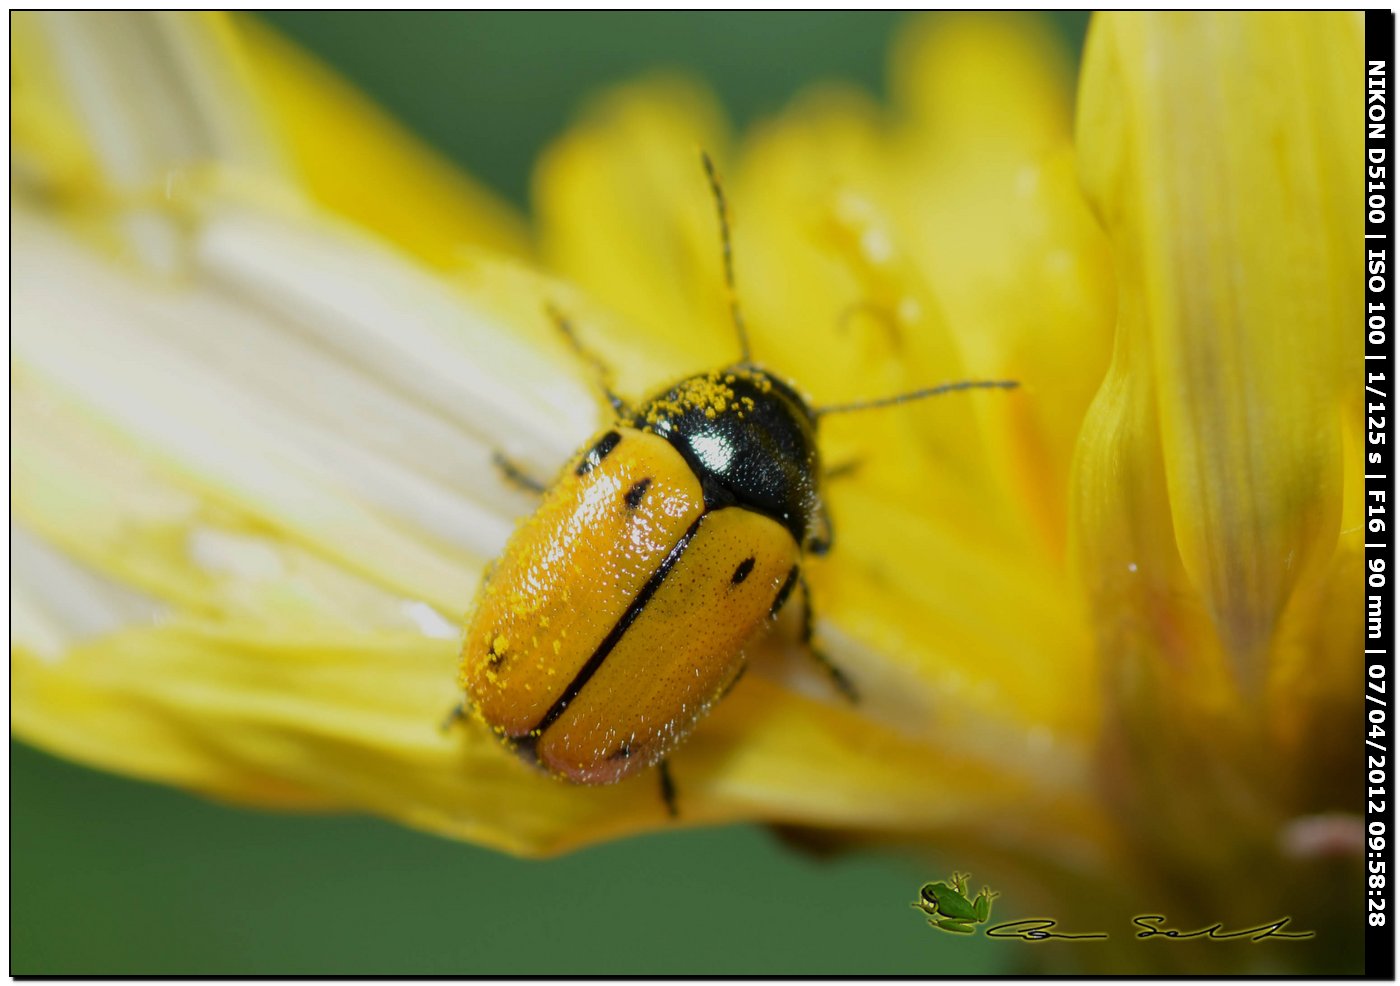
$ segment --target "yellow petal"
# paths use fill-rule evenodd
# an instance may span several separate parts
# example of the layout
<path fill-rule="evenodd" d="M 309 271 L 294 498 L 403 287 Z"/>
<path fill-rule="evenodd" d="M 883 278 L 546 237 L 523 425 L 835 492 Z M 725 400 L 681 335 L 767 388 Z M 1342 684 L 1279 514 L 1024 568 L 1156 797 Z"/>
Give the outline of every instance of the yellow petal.
<path fill-rule="evenodd" d="M 899 104 L 909 109 L 927 142 L 945 147 L 950 155 L 980 156 L 991 168 L 1007 153 L 1049 149 L 1069 127 L 1072 91 L 1072 68 L 1068 54 L 1047 18 L 1018 14 L 961 13 L 926 16 L 913 22 L 900 36 L 892 59 L 891 84 Z"/>
<path fill-rule="evenodd" d="M 1181 563 L 1204 603 L 1236 673 L 1247 683 L 1261 682 L 1276 624 L 1293 591 L 1325 568 L 1338 539 L 1344 429 L 1359 410 L 1343 391 L 1360 367 L 1360 335 L 1343 330 L 1360 317 L 1360 214 L 1355 207 L 1361 163 L 1361 131 L 1350 118 L 1351 88 L 1361 69 L 1361 19 L 1353 14 L 1237 14 L 1112 15 L 1095 22 L 1086 57 L 1077 130 L 1083 181 L 1113 240 L 1121 290 L 1120 355 L 1134 376 L 1151 375 L 1131 401 L 1156 407 L 1131 427 L 1135 441 L 1159 440 L 1171 517 L 1145 513 L 1131 520 L 1138 528 L 1170 522 Z M 1085 499 L 1112 495 L 1107 481 L 1081 486 Z M 1121 416 L 1126 405 L 1103 399 L 1095 413 Z M 1144 556 L 1139 565 L 1170 565 L 1170 559 Z M 1101 439 L 1116 429 L 1102 421 L 1092 427 Z M 1112 454 L 1087 448 L 1085 456 Z"/>
<path fill-rule="evenodd" d="M 308 192 L 322 205 L 374 231 L 410 251 L 432 266 L 446 268 L 461 263 L 464 245 L 474 244 L 523 258 L 530 252 L 524 222 L 508 205 L 455 167 L 312 57 L 251 16 L 238 15 L 232 25 L 246 52 L 250 78 Z"/>
<path fill-rule="evenodd" d="M 630 321 L 630 334 L 674 352 L 662 376 L 673 377 L 734 361 L 738 354 L 725 295 L 717 217 L 700 164 L 700 150 L 708 150 L 723 170 L 727 142 L 724 125 L 712 97 L 692 82 L 666 77 L 615 90 L 594 99 L 579 122 L 545 152 L 537 167 L 533 189 L 543 259 L 550 268 Z M 636 365 L 619 344 L 617 351 L 619 385 L 624 393 L 650 392 L 658 386 L 654 368 Z"/>
<path fill-rule="evenodd" d="M 455 700 L 456 643 L 406 634 L 304 635 L 179 622 L 152 628 L 133 628 L 72 649 L 59 661 L 44 661 L 21 649 L 12 660 L 17 735 L 76 760 L 234 800 L 286 808 L 350 808 L 373 811 L 425 829 L 523 854 L 547 854 L 666 822 L 653 773 L 606 788 L 576 788 L 544 776 L 508 754 L 488 731 L 463 725 L 444 733 L 440 717 Z M 1042 812 L 1039 839 L 1079 838 L 1098 824 L 1094 815 L 1060 797 L 1056 786 L 1029 774 L 989 776 L 977 759 L 929 758 L 934 751 L 860 719 L 756 680 L 737 693 L 673 762 L 689 824 L 756 817 L 893 834 L 960 825 L 998 832 L 997 819 L 1034 804 Z"/>
<path fill-rule="evenodd" d="M 815 404 L 837 404 L 899 393 L 966 376 L 962 357 L 925 278 L 902 241 L 884 157 L 887 139 L 875 106 L 853 91 L 828 87 L 808 94 L 780 118 L 763 124 L 744 144 L 743 165 L 731 186 L 737 220 L 736 262 L 742 275 L 741 292 L 758 361 L 796 381 Z M 967 421 L 985 394 L 912 406 L 894 412 L 829 417 L 821 423 L 823 453 L 829 462 L 860 461 L 862 481 L 924 503 L 930 514 L 966 513 L 987 494 L 983 442 Z M 920 452 L 949 473 L 949 481 L 929 490 Z M 980 375 L 996 375 L 990 365 Z"/>
<path fill-rule="evenodd" d="M 1350 79 L 1361 78 L 1360 19 L 1348 15 L 1178 14 L 1110 14 L 1093 22 L 1081 83 L 1077 141 L 1084 185 L 1113 243 L 1119 290 L 1118 325 L 1111 369 L 1087 416 L 1074 464 L 1074 530 L 1078 570 L 1088 592 L 1105 682 L 1099 786 L 1142 868 L 1181 911 L 1203 918 L 1267 907 L 1303 877 L 1281 846 L 1293 818 L 1355 806 L 1355 793 L 1335 781 L 1341 748 L 1316 736 L 1359 715 L 1360 693 L 1345 684 L 1360 637 L 1355 617 L 1341 627 L 1338 606 L 1359 612 L 1358 538 L 1342 539 L 1339 499 L 1360 456 L 1342 457 L 1361 414 L 1344 384 L 1360 372 L 1359 338 L 1344 327 L 1359 322 L 1361 298 L 1351 273 L 1359 267 L 1360 128 L 1347 124 Z"/>
<path fill-rule="evenodd" d="M 834 417 L 821 421 L 821 447 L 830 462 L 859 462 L 857 478 L 828 484 L 839 556 L 810 566 L 827 637 L 845 639 L 873 716 L 938 738 L 949 750 L 1053 748 L 1068 760 L 1085 740 L 1092 691 L 1082 626 L 1059 600 L 1063 574 L 1026 545 L 1024 530 L 989 502 L 990 493 L 1008 482 L 1007 470 L 981 414 L 987 405 L 1020 400 L 1020 393 L 956 396 L 890 411 Z M 733 197 L 743 233 L 736 247 L 755 342 L 765 363 L 796 378 L 818 403 L 907 391 L 917 386 L 968 375 L 967 362 L 951 335 L 919 262 L 927 258 L 905 249 L 905 229 L 893 218 L 903 200 L 886 164 L 890 135 L 871 105 L 848 90 L 827 87 L 804 96 L 785 116 L 762 125 L 746 143 Z M 1008 627 L 989 639 L 985 627 L 998 624 L 1008 593 L 1034 614 L 1030 636 Z M 1041 648 L 1064 656 L 1051 663 L 1035 658 Z M 974 375 L 998 376 L 995 363 Z"/>
<path fill-rule="evenodd" d="M 987 458 L 1004 465 L 999 493 L 1006 522 L 1029 524 L 1027 549 L 1044 554 L 1051 564 L 1063 564 L 1067 515 L 1068 466 L 1083 416 L 1107 366 L 1113 319 L 1112 269 L 1106 240 L 1085 206 L 1073 169 L 1069 119 L 1070 73 L 1065 49 L 1043 18 L 1026 15 L 935 15 L 916 22 L 897 47 L 893 77 L 905 118 L 892 145 L 901 233 L 910 251 L 924 260 L 923 268 L 970 373 L 1002 375 L 1022 382 L 1022 396 L 1013 401 L 981 401 L 976 406 Z"/>
<path fill-rule="evenodd" d="M 518 852 L 545 853 L 658 824 L 664 819 L 650 779 L 616 790 L 574 791 L 524 769 L 487 735 L 445 740 L 435 726 L 455 699 L 456 618 L 519 504 L 486 465 L 492 444 L 504 440 L 533 463 L 557 464 L 589 429 L 593 404 L 581 381 L 522 353 L 506 327 L 371 240 L 303 214 L 284 215 L 212 190 L 200 206 L 193 277 L 177 288 L 128 277 L 122 266 L 25 206 L 17 211 L 15 512 L 22 552 L 13 647 L 18 736 L 77 759 L 231 798 L 288 806 L 352 807 Z M 738 692 L 676 759 L 691 821 L 758 817 L 899 833 L 966 825 L 1017 804 L 1041 803 L 1067 839 L 1093 823 L 1082 798 L 1082 718 L 1039 691 L 1070 679 L 1064 668 L 1028 676 L 981 646 L 980 614 L 1006 591 L 1002 570 L 920 538 L 918 551 L 946 559 L 939 580 L 891 594 L 884 541 L 853 524 L 849 590 L 838 590 L 859 639 L 831 630 L 832 657 L 858 665 L 868 699 L 853 711 L 754 678 L 747 701 Z M 936 639 L 906 626 L 933 598 L 944 632 Z M 497 289 L 518 294 L 540 324 L 538 285 L 518 276 Z M 936 594 L 957 580 L 975 584 L 984 604 L 959 613 L 960 593 Z M 1044 643 L 1040 635 L 1005 635 L 1004 647 L 1021 652 Z M 63 292 L 46 270 L 82 279 L 84 293 Z M 412 327 L 395 323 L 386 305 L 414 310 Z M 880 503 L 853 501 L 860 516 L 881 517 Z M 908 532 L 921 524 L 912 514 L 894 522 Z M 480 266 L 471 280 L 490 282 L 491 267 Z M 868 640 L 892 647 L 868 657 Z"/>

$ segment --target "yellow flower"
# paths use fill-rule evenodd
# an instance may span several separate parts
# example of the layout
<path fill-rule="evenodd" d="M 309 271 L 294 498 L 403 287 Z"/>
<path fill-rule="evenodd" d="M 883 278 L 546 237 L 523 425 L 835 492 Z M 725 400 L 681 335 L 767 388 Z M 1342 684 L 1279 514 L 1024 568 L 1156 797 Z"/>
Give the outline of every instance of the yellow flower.
<path fill-rule="evenodd" d="M 1359 132 L 1349 100 L 1361 63 L 1358 16 L 1120 15 L 1094 22 L 1073 115 L 1070 70 L 1035 22 L 973 15 L 914 22 L 893 53 L 893 110 L 845 87 L 817 88 L 735 144 L 710 96 L 687 79 L 654 78 L 599 97 L 538 165 L 534 248 L 509 210 L 426 152 L 317 65 L 250 22 L 188 16 L 17 15 L 14 198 L 12 720 L 20 738 L 82 762 L 251 804 L 360 810 L 520 854 L 545 854 L 670 824 L 649 775 L 608 788 L 572 788 L 529 771 L 480 729 L 438 730 L 455 697 L 457 638 L 479 574 L 528 505 L 489 465 L 496 450 L 547 476 L 603 421 L 587 372 L 552 333 L 545 303 L 564 308 L 631 397 L 734 358 L 713 209 L 695 151 L 709 147 L 727 166 L 738 280 L 757 359 L 828 404 L 969 376 L 1020 379 L 1017 394 L 972 394 L 823 421 L 823 455 L 860 468 L 828 488 L 838 547 L 810 566 L 822 642 L 862 692 L 854 708 L 829 695 L 780 624 L 748 677 L 673 758 L 685 825 L 748 819 L 825 830 L 833 838 L 921 844 L 998 861 L 1006 880 L 1040 880 L 1046 910 L 1112 922 L 1171 903 L 1187 918 L 1261 920 L 1298 880 L 1336 880 L 1290 908 L 1301 925 L 1344 909 L 1347 870 L 1300 857 L 1290 832 L 1356 805 L 1336 769 L 1355 755 L 1325 724 L 1359 719 L 1349 659 L 1359 646 L 1360 522 L 1356 514 L 1359 335 Z"/>
<path fill-rule="evenodd" d="M 1105 680 L 1106 716 L 1099 744 L 1104 792 L 1138 868 L 1179 898 L 1207 902 L 1213 920 L 1248 920 L 1326 878 L 1359 889 L 1360 823 L 1341 821 L 1355 858 L 1330 869 L 1297 851 L 1330 812 L 1359 812 L 1348 723 L 1363 723 L 1355 656 L 1361 653 L 1362 521 L 1360 514 L 1361 336 L 1361 212 L 1354 207 L 1362 156 L 1362 130 L 1351 123 L 1350 88 L 1361 75 L 1363 32 L 1360 15 L 1129 15 L 1095 22 L 1081 79 L 1077 141 L 1082 182 L 1113 243 L 1120 294 L 1114 361 L 1086 419 L 1074 462 L 1074 532 Z M 1328 907 L 1345 915 L 1330 941 L 1359 953 L 1360 889 L 1316 909 L 1292 903 L 1288 912 L 1321 923 Z"/>

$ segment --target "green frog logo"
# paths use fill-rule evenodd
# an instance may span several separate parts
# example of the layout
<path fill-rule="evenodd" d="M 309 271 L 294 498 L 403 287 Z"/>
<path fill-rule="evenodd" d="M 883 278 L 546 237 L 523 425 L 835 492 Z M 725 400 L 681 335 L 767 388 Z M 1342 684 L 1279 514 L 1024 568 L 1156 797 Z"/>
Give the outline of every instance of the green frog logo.
<path fill-rule="evenodd" d="M 976 925 L 987 923 L 990 917 L 992 900 L 999 895 L 992 892 L 989 887 L 984 886 L 974 899 L 968 899 L 968 874 L 953 873 L 950 883 L 940 881 L 927 883 L 921 888 L 919 899 L 911 905 L 929 915 L 928 924 L 945 931 L 960 934 L 973 934 Z"/>

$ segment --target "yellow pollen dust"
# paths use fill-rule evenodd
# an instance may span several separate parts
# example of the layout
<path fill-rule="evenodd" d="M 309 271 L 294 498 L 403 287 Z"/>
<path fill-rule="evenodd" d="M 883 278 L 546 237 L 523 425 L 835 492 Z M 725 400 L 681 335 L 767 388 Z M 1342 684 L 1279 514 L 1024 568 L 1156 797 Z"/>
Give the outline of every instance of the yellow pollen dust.
<path fill-rule="evenodd" d="M 646 423 L 654 425 L 664 420 L 680 416 L 688 412 L 697 411 L 712 419 L 732 409 L 739 412 L 741 408 L 752 410 L 752 400 L 738 401 L 730 385 L 737 381 L 738 377 L 731 373 L 722 374 L 717 372 L 696 376 L 681 382 L 673 393 L 654 402 L 646 409 Z M 760 381 L 760 387 L 767 382 Z"/>

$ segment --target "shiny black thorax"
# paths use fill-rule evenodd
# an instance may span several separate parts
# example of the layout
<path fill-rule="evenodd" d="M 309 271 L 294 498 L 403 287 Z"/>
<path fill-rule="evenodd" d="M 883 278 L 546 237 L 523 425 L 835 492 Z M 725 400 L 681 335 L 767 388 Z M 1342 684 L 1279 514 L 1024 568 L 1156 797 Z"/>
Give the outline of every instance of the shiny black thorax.
<path fill-rule="evenodd" d="M 801 547 L 821 552 L 829 541 L 825 516 L 817 487 L 820 463 L 816 440 L 816 416 L 793 387 L 757 368 L 738 366 L 685 379 L 643 404 L 630 418 L 630 424 L 663 437 L 681 453 L 701 483 L 707 510 L 737 505 L 769 517 L 786 526 Z"/>

